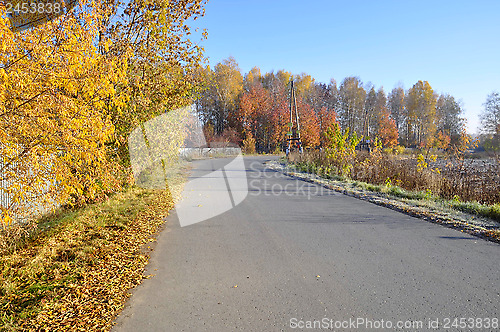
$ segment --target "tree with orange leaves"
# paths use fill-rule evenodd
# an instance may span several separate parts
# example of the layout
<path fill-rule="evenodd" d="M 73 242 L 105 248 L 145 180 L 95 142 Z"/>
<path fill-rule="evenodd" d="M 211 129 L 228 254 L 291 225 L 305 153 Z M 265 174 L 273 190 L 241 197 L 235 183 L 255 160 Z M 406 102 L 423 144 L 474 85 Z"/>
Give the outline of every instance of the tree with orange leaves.
<path fill-rule="evenodd" d="M 332 110 L 330 110 L 326 107 L 322 107 L 318 113 L 317 117 L 318 117 L 319 128 L 320 134 L 320 145 L 325 147 L 327 143 L 327 139 L 326 135 L 328 131 L 328 128 L 332 128 L 337 124 L 338 126 L 337 116 L 336 112 Z"/>
<path fill-rule="evenodd" d="M 301 140 L 303 147 L 317 147 L 320 143 L 320 125 L 317 117 L 311 105 L 304 103 L 300 98 L 297 103 L 300 119 L 300 132 Z"/>
<path fill-rule="evenodd" d="M 396 146 L 398 143 L 398 138 L 399 136 L 396 124 L 396 122 L 390 117 L 388 112 L 384 112 L 379 116 L 378 127 L 378 136 L 382 139 L 382 146 L 391 148 Z"/>

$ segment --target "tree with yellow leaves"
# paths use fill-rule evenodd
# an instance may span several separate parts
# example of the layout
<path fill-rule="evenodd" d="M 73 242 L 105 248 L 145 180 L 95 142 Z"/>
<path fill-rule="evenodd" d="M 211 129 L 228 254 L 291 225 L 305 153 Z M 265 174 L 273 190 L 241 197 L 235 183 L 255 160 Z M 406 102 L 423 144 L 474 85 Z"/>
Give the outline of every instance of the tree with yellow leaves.
<path fill-rule="evenodd" d="M 103 197 L 108 193 L 120 189 L 122 169 L 112 156 L 123 156 L 129 153 L 116 154 L 126 148 L 126 136 L 138 125 L 169 109 L 187 103 L 195 85 L 194 79 L 190 79 L 190 69 L 196 66 L 202 56 L 202 50 L 188 39 L 189 31 L 186 20 L 203 15 L 202 1 L 186 0 L 152 2 L 139 0 L 122 2 L 82 0 L 73 10 L 55 20 L 18 33 L 13 32 L 3 10 L 0 14 L 0 171 L 0 193 L 9 196 L 8 204 L 2 206 L 2 219 L 7 222 L 14 216 L 31 215 L 53 204 L 81 204 Z"/>
<path fill-rule="evenodd" d="M 431 141 L 436 131 L 436 96 L 430 84 L 426 81 L 419 81 L 407 92 L 406 103 L 406 122 L 407 130 L 406 130 L 408 142 L 407 143 L 408 146 L 426 144 Z"/>
<path fill-rule="evenodd" d="M 102 0 L 100 7 L 103 14 L 102 24 L 99 39 L 111 41 L 109 49 L 99 49 L 105 57 L 125 58 L 127 62 L 126 80 L 116 85 L 117 94 L 116 99 L 125 101 L 124 105 L 117 107 L 112 101 L 108 106 L 108 111 L 116 128 L 116 139 L 115 143 L 118 147 L 118 155 L 128 166 L 127 136 L 139 125 L 169 110 L 173 110 L 191 103 L 190 97 L 199 88 L 199 77 L 195 75 L 203 58 L 203 48 L 193 42 L 190 38 L 192 31 L 187 22 L 191 19 L 195 20 L 204 15 L 204 5 L 207 0 L 165 0 L 155 1 L 133 0 Z M 203 37 L 207 36 L 205 31 Z"/>
<path fill-rule="evenodd" d="M 123 78 L 125 64 L 119 60 L 102 57 L 97 51 L 95 40 L 99 25 L 99 13 L 93 8 L 84 8 L 84 1 L 78 9 L 54 21 L 20 33 L 12 32 L 7 21 L 0 17 L 0 38 L 1 42 L 0 63 L 0 144 L 2 192 L 10 196 L 9 205 L 2 206 L 3 218 L 9 220 L 9 216 L 30 214 L 44 207 L 49 203 L 72 204 L 95 198 L 117 186 L 106 155 L 106 143 L 114 134 L 114 126 L 104 110 L 105 101 L 114 95 L 114 84 Z"/>

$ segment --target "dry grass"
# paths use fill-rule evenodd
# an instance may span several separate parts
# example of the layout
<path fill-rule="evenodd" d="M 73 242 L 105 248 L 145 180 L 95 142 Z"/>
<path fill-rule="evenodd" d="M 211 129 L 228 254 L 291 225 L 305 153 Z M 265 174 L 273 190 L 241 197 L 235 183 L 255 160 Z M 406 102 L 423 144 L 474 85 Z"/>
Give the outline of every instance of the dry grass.
<path fill-rule="evenodd" d="M 37 233 L 38 229 L 38 225 L 33 221 L 29 221 L 22 224 L 15 224 L 5 225 L 0 222 L 0 256 L 8 255 L 10 253 L 16 250 L 16 249 L 24 247 L 31 237 L 32 238 Z"/>
<path fill-rule="evenodd" d="M 344 178 L 380 186 L 390 187 L 396 194 L 399 192 L 412 193 L 411 196 L 422 196 L 422 198 L 438 198 L 452 201 L 456 209 L 490 217 L 500 221 L 500 163 L 494 159 L 484 160 L 458 159 L 451 156 L 439 158 L 435 161 L 425 160 L 427 164 L 424 168 L 420 167 L 416 156 L 409 155 L 399 156 L 386 154 L 379 151 L 370 154 L 366 152 L 358 152 L 351 164 L 351 169 L 349 175 L 341 174 L 335 166 L 338 162 L 327 158 L 324 152 L 318 151 L 313 151 L 308 153 L 291 155 L 290 162 L 295 163 L 308 172 L 332 178 L 340 179 Z"/>

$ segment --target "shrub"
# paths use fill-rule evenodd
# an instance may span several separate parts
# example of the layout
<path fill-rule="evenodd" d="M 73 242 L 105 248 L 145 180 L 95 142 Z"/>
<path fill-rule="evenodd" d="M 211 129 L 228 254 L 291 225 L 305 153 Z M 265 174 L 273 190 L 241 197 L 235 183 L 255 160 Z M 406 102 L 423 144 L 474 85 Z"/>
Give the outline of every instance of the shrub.
<path fill-rule="evenodd" d="M 349 177 L 353 167 L 353 162 L 356 155 L 356 151 L 355 149 L 361 139 L 357 137 L 356 132 L 349 136 L 349 128 L 342 133 L 339 124 L 334 124 L 333 126 L 328 128 L 326 136 L 328 142 L 328 146 L 326 150 L 326 155 L 329 160 L 329 164 L 335 169 L 337 174 L 345 177 Z"/>

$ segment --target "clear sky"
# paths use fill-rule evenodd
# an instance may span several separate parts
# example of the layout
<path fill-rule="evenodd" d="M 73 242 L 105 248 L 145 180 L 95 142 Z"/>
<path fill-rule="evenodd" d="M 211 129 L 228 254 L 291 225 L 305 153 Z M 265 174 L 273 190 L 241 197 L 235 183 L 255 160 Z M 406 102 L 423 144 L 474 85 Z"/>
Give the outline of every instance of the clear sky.
<path fill-rule="evenodd" d="M 382 85 L 387 94 L 399 83 L 407 90 L 419 80 L 427 80 L 436 92 L 450 94 L 462 102 L 470 133 L 476 132 L 479 121 L 479 114 L 489 93 L 500 90 L 500 0 L 487 0 L 454 1 L 442 0 L 356 1 L 342 0 L 210 0 L 206 7 L 206 16 L 196 22 L 196 26 L 208 29 L 208 39 L 201 43 L 212 66 L 230 56 L 235 58 L 244 74 L 255 66 L 260 67 L 262 73 L 284 69 L 295 74 L 308 73 L 319 82 L 328 83 L 333 77 L 339 85 L 346 76 L 358 76 L 364 83 L 371 82 L 377 90 Z"/>

